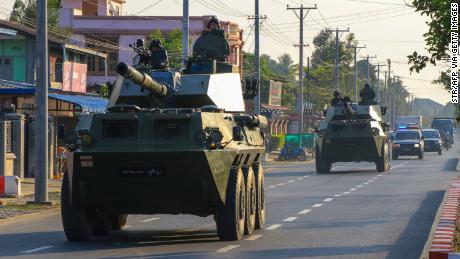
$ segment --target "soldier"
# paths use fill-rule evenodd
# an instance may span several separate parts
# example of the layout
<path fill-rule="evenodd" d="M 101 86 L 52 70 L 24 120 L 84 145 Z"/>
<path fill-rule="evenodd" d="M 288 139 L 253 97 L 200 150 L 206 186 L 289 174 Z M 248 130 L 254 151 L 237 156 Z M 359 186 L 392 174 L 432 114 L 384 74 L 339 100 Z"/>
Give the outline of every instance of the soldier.
<path fill-rule="evenodd" d="M 207 25 L 208 31 L 204 31 L 202 35 L 198 38 L 193 48 L 193 52 L 195 57 L 202 57 L 210 59 L 215 59 L 219 61 L 226 61 L 226 59 L 230 54 L 230 50 L 229 43 L 226 38 L 224 30 L 221 29 L 219 22 L 217 18 L 213 16 L 209 20 Z"/>
<path fill-rule="evenodd" d="M 338 105 L 341 101 L 342 103 L 342 99 L 341 94 L 338 90 L 335 90 L 333 96 L 334 94 L 334 98 L 331 101 L 331 105 L 334 106 Z"/>
<path fill-rule="evenodd" d="M 374 98 L 375 98 L 375 94 L 374 90 L 370 87 L 370 85 L 366 83 L 364 88 L 360 91 L 361 103 L 361 104 L 366 105 L 374 104 L 375 103 Z"/>
<path fill-rule="evenodd" d="M 150 64 L 152 69 L 166 69 L 169 67 L 169 63 L 168 56 L 167 52 L 159 39 L 153 39 L 150 44 L 149 46 L 150 54 Z"/>

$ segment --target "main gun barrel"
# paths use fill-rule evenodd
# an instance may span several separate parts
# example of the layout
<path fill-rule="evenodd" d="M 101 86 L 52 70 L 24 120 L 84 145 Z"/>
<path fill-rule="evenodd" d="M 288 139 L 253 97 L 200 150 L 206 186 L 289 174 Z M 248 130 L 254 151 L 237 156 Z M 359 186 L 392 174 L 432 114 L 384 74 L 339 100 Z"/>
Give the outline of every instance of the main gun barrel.
<path fill-rule="evenodd" d="M 135 83 L 143 87 L 148 89 L 158 96 L 164 97 L 168 95 L 168 87 L 158 82 L 153 79 L 147 74 L 134 68 L 123 62 L 120 62 L 116 68 L 117 73 L 126 78 L 130 79 Z"/>

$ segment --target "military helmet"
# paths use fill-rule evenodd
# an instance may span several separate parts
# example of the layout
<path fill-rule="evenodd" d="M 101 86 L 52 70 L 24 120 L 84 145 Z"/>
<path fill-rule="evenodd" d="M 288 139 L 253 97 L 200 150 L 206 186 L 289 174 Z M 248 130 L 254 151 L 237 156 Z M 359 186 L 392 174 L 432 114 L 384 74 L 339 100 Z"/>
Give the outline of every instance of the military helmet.
<path fill-rule="evenodd" d="M 333 94 L 333 96 L 337 98 L 338 97 L 341 95 L 340 91 L 336 90 L 335 90 Z"/>
<path fill-rule="evenodd" d="M 210 25 L 213 23 L 217 24 L 219 29 L 220 29 L 220 23 L 219 19 L 215 16 L 211 16 L 207 24 L 207 28 L 210 29 Z"/>
<path fill-rule="evenodd" d="M 150 49 L 154 47 L 156 47 L 163 48 L 163 47 L 162 43 L 160 39 L 154 39 L 150 42 L 149 49 Z"/>

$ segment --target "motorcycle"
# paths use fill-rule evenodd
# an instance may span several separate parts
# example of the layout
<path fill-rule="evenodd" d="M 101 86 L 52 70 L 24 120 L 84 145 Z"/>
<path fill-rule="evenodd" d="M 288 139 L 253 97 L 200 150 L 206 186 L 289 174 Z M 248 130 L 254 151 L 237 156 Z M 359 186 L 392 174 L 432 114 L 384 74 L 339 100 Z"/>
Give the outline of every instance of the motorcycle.
<path fill-rule="evenodd" d="M 450 135 L 446 134 L 442 134 L 441 136 L 442 140 L 442 145 L 444 149 L 449 150 L 452 146 L 452 138 L 451 140 Z"/>
<path fill-rule="evenodd" d="M 286 161 L 293 160 L 306 161 L 307 159 L 307 151 L 303 148 L 300 147 L 292 148 L 288 145 L 286 144 L 281 150 L 277 160 L 280 161 Z"/>

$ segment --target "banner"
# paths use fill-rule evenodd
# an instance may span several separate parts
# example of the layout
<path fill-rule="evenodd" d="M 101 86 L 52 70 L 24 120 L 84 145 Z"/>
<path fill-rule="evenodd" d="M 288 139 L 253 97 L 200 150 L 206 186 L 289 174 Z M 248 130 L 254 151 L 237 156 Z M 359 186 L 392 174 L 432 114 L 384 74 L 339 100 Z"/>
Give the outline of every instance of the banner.
<path fill-rule="evenodd" d="M 270 80 L 269 99 L 269 105 L 274 106 L 281 106 L 282 85 L 282 82 L 278 82 L 271 80 Z"/>
<path fill-rule="evenodd" d="M 82 64 L 71 62 L 66 61 L 63 65 L 63 81 L 62 90 L 64 91 L 73 92 L 86 93 L 87 81 L 87 64 Z"/>

